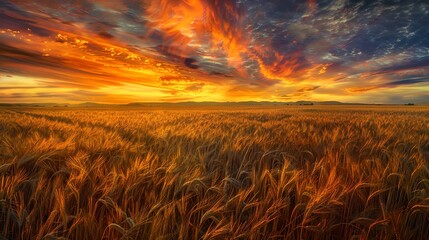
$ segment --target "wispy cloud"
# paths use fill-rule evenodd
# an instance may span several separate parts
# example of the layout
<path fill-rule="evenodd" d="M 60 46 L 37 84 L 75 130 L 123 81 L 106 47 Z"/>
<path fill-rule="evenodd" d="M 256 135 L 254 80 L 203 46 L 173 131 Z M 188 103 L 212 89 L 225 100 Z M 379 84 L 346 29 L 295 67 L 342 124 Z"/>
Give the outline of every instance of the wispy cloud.
<path fill-rule="evenodd" d="M 377 91 L 397 89 L 409 92 L 418 90 L 406 87 L 412 85 L 422 89 L 428 89 L 429 63 L 429 47 L 427 20 L 429 5 L 426 1 L 403 1 L 388 4 L 384 1 L 283 1 L 235 0 L 231 1 L 209 0 L 153 0 L 132 1 L 122 0 L 112 1 L 86 0 L 74 2 L 60 1 L 53 2 L 4 0 L 0 4 L 0 70 L 3 76 L 19 76 L 38 79 L 39 85 L 49 86 L 68 93 L 63 98 L 70 98 L 74 89 L 97 92 L 115 88 L 124 96 L 126 87 L 131 84 L 154 90 L 159 100 L 174 101 L 181 99 L 194 100 L 277 100 L 292 99 L 341 100 L 338 95 L 326 93 L 334 91 L 367 101 Z M 41 94 L 47 89 L 25 88 L 27 98 L 62 98 L 58 95 Z M 12 88 L 10 81 L 2 83 L 0 78 L 0 91 L 7 92 L 8 96 L 25 97 L 19 90 L 26 87 Z M 117 98 L 145 101 L 144 97 L 130 90 L 130 96 Z M 87 98 L 106 100 L 105 96 L 95 95 Z"/>

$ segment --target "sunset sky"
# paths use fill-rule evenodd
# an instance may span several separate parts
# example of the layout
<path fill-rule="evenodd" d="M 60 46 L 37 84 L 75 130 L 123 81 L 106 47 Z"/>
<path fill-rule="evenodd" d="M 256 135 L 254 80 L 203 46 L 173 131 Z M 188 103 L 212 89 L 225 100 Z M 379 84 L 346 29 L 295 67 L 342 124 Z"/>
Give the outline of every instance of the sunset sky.
<path fill-rule="evenodd" d="M 105 103 L 205 101 L 296 101 L 302 100 L 377 103 L 429 103 L 429 1 L 384 1 L 250 0 L 120 0 L 113 1 L 93 0 L 60 1 L 54 0 L 0 0 L 0 102 L 58 102 L 77 103 L 87 101 Z"/>

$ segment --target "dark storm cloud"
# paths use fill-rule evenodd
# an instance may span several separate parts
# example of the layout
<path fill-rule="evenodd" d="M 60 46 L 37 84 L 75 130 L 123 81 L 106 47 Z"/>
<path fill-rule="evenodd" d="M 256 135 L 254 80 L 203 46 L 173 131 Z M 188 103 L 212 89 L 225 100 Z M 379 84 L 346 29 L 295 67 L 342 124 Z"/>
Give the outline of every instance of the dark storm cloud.
<path fill-rule="evenodd" d="M 392 54 L 400 52 L 406 49 L 417 49 L 425 46 L 424 34 L 428 31 L 425 25 L 426 19 L 425 8 L 421 8 L 420 4 L 402 2 L 401 4 L 386 4 L 382 2 L 365 3 L 361 2 L 355 3 L 344 1 L 336 1 L 330 4 L 319 4 L 318 9 L 310 16 L 301 17 L 298 21 L 294 21 L 287 26 L 286 32 L 295 37 L 297 41 L 297 45 L 306 50 L 305 59 L 314 62 L 320 62 L 324 60 L 330 61 L 332 60 L 340 62 L 345 66 L 349 66 L 374 57 Z M 336 56 L 338 59 L 330 59 L 329 56 Z M 288 42 L 286 40 L 278 42 Z"/>
<path fill-rule="evenodd" d="M 195 59 L 191 58 L 185 58 L 184 63 L 187 67 L 194 69 L 198 69 L 199 67 L 200 66 L 196 65 L 197 61 Z"/>
<path fill-rule="evenodd" d="M 384 85 L 391 87 L 394 87 L 402 85 L 407 85 L 421 83 L 429 83 L 429 76 L 425 76 L 421 77 L 417 77 L 405 79 L 397 81 L 390 82 Z"/>
<path fill-rule="evenodd" d="M 52 35 L 53 33 L 52 31 L 39 27 L 37 22 L 23 18 L 18 17 L 14 17 L 11 13 L 3 12 L 0 9 L 0 19 L 2 19 L 0 22 L 0 29 L 15 29 L 26 30 L 31 29 L 31 33 L 44 37 L 46 37 Z"/>
<path fill-rule="evenodd" d="M 104 38 L 107 38 L 110 39 L 115 37 L 111 34 L 107 32 L 99 32 L 98 35 Z"/>
<path fill-rule="evenodd" d="M 412 59 L 407 59 L 409 60 L 405 62 L 401 62 L 392 66 L 385 67 L 378 69 L 381 71 L 394 71 L 410 69 L 427 68 L 429 67 L 429 56 L 420 58 L 418 58 L 414 55 Z"/>

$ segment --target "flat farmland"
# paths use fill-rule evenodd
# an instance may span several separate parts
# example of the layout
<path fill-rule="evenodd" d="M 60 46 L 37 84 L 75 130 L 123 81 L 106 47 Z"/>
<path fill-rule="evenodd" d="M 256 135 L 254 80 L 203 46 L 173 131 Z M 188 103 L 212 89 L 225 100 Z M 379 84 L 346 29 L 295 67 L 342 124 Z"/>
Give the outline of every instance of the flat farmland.
<path fill-rule="evenodd" d="M 19 108 L 5 107 L 0 109 L 0 239 L 14 239 L 354 239 L 426 239 L 429 234 L 429 107 L 412 106 L 258 106 L 212 107 L 125 108 Z"/>

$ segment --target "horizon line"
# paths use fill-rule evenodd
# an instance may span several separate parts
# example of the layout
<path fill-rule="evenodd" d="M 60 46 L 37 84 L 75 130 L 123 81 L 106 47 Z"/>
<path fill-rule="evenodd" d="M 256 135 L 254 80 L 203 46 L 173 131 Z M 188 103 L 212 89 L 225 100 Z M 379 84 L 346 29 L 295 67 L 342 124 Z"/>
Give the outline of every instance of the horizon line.
<path fill-rule="evenodd" d="M 429 105 L 429 103 L 416 103 L 412 102 L 396 103 L 370 103 L 352 102 L 330 101 L 315 101 L 302 100 L 298 101 L 291 101 L 287 102 L 277 101 L 192 101 L 170 102 L 139 102 L 117 103 L 88 102 L 75 103 L 61 102 L 47 102 L 43 103 L 31 102 L 14 103 L 6 102 L 0 102 L 0 106 L 4 106 L 7 105 L 11 106 L 30 105 L 55 105 L 59 107 L 78 106 L 87 105 L 124 106 L 137 105 L 169 105 L 192 104 L 218 104 L 222 105 L 227 104 L 262 104 L 291 105 Z"/>

